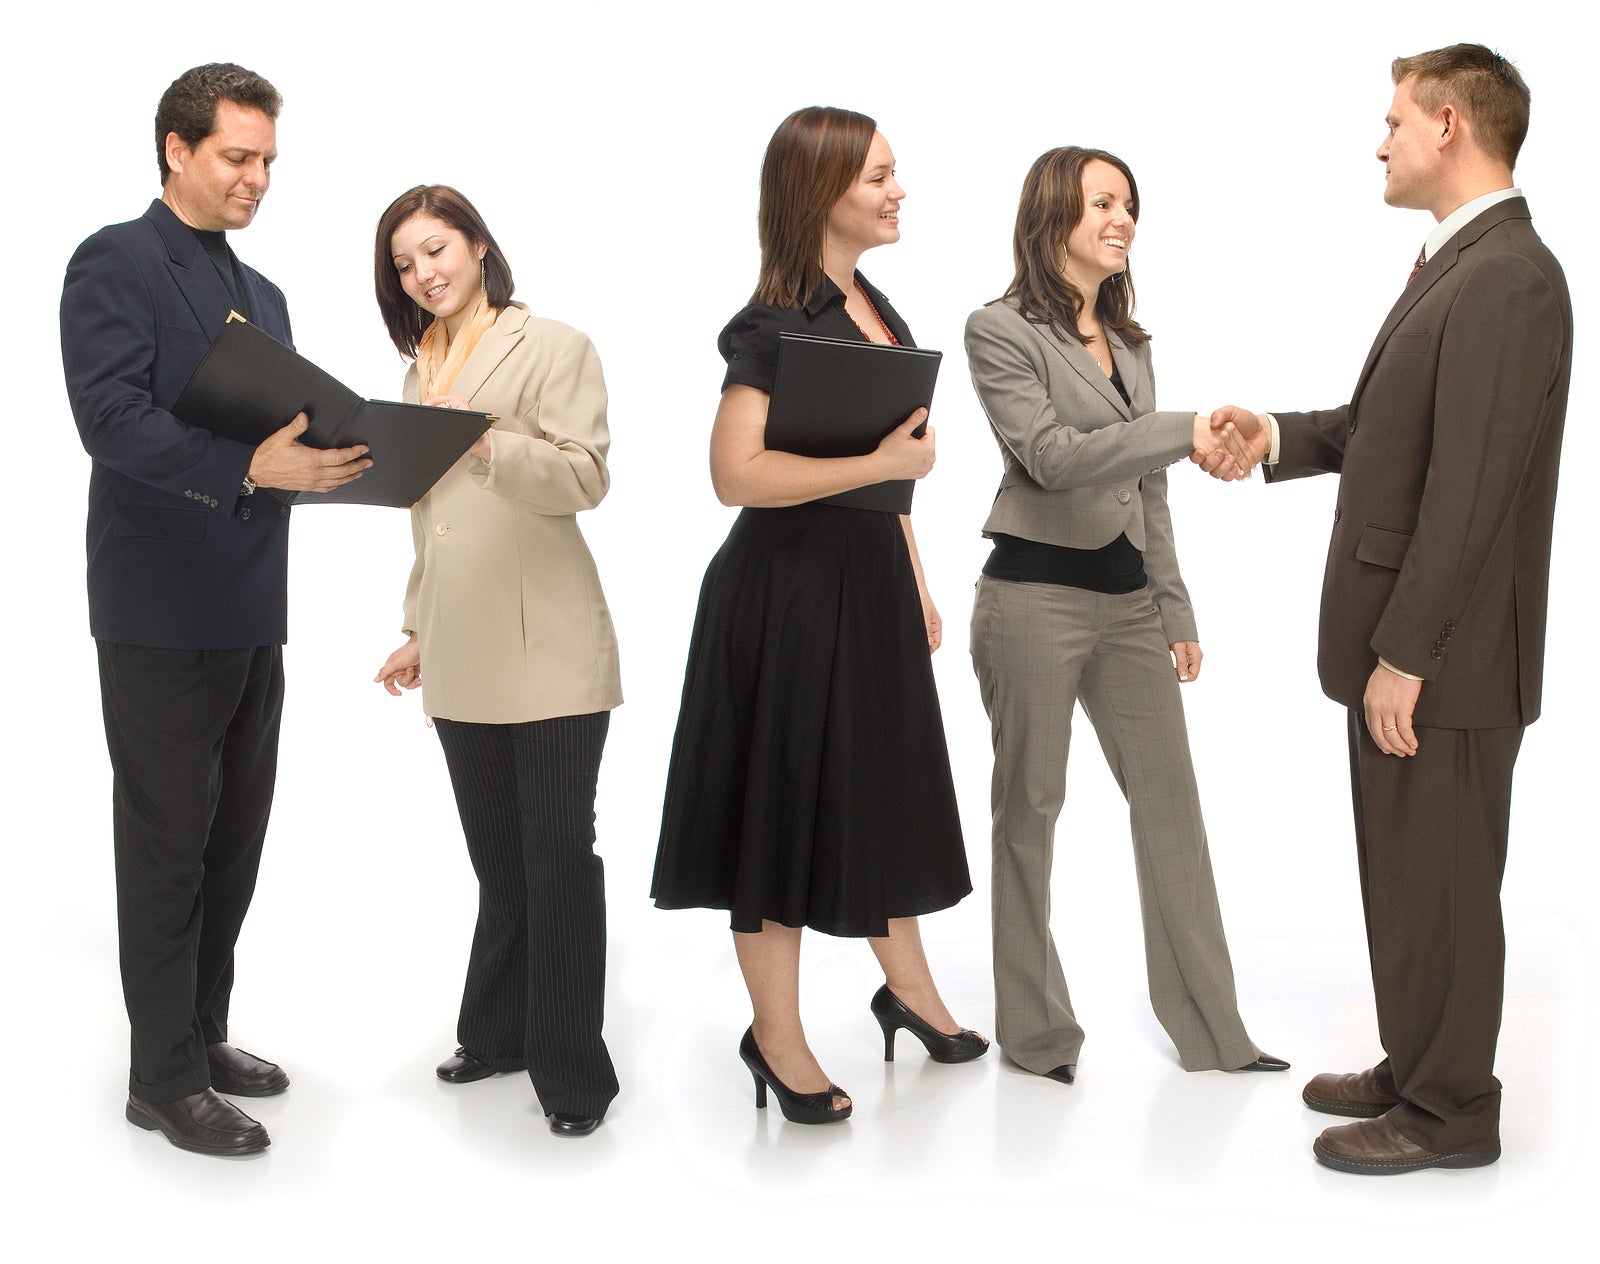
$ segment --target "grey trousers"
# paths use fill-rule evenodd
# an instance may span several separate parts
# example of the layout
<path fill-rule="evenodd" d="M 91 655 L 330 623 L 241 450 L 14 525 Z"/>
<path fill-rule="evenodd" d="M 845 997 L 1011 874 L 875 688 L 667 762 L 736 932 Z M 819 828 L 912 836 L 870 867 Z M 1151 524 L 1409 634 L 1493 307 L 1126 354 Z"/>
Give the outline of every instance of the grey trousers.
<path fill-rule="evenodd" d="M 1063 803 L 1074 703 L 1081 703 L 1129 805 L 1152 1006 L 1188 1071 L 1241 1067 L 1259 1056 L 1238 1015 L 1232 968 L 1220 914 L 1174 668 L 1159 618 L 1147 591 L 1112 596 L 1058 585 L 1007 582 L 984 577 L 979 580 L 971 627 L 971 650 L 992 732 L 992 920 L 997 1042 L 1016 1063 L 1039 1074 L 1078 1060 L 1084 1034 L 1075 1017 L 1050 927 L 1050 881 L 1056 822 Z"/>

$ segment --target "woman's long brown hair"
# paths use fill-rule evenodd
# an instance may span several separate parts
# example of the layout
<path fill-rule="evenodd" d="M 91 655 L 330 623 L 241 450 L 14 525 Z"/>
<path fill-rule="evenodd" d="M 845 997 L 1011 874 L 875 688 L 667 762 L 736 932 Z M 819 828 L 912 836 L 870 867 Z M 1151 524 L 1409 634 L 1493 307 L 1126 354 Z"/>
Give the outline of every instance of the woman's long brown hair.
<path fill-rule="evenodd" d="M 1083 170 L 1097 159 L 1116 167 L 1127 179 L 1132 199 L 1131 216 L 1137 222 L 1140 208 L 1137 184 L 1126 162 L 1105 151 L 1066 145 L 1046 152 L 1030 168 L 1021 193 L 1013 239 L 1015 276 L 1000 301 L 1012 301 L 1027 321 L 1048 326 L 1060 337 L 1088 343 L 1077 327 L 1079 314 L 1086 298 L 1064 272 L 1065 242 L 1084 216 Z M 1128 267 L 1103 281 L 1094 299 L 1094 310 L 1103 328 L 1117 332 L 1125 344 L 1137 348 L 1151 337 L 1133 318 L 1135 291 Z"/>
<path fill-rule="evenodd" d="M 873 119 L 852 111 L 828 107 L 808 107 L 795 111 L 779 125 L 768 145 L 761 170 L 758 221 L 761 267 L 753 302 L 782 307 L 802 307 L 823 283 L 822 253 L 828 213 L 861 172 L 877 125 Z"/>

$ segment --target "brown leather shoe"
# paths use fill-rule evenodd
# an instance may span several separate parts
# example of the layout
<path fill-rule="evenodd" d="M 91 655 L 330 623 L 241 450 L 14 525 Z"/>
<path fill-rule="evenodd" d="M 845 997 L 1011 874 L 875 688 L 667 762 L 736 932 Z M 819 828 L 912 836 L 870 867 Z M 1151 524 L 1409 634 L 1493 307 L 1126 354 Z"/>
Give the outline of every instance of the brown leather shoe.
<path fill-rule="evenodd" d="M 223 1042 L 207 1045 L 211 1087 L 218 1092 L 234 1096 L 263 1097 L 279 1094 L 289 1086 L 289 1078 L 281 1067 Z"/>
<path fill-rule="evenodd" d="M 125 1110 L 126 1119 L 140 1128 L 162 1132 L 173 1146 L 203 1154 L 226 1156 L 242 1156 L 265 1150 L 271 1143 L 264 1127 L 210 1089 L 197 1093 L 171 1102 L 151 1103 L 130 1095 Z"/>
<path fill-rule="evenodd" d="M 1469 1168 L 1493 1164 L 1501 1155 L 1498 1144 L 1487 1150 L 1440 1154 L 1426 1150 L 1406 1137 L 1385 1117 L 1327 1128 L 1312 1146 L 1316 1158 L 1326 1166 L 1348 1173 L 1372 1175 L 1398 1174 L 1432 1167 Z"/>
<path fill-rule="evenodd" d="M 1307 1083 L 1302 1093 L 1303 1102 L 1310 1108 L 1323 1113 L 1361 1118 L 1377 1118 L 1399 1103 L 1398 1099 L 1378 1086 L 1374 1068 L 1347 1074 L 1326 1073 L 1317 1075 Z"/>

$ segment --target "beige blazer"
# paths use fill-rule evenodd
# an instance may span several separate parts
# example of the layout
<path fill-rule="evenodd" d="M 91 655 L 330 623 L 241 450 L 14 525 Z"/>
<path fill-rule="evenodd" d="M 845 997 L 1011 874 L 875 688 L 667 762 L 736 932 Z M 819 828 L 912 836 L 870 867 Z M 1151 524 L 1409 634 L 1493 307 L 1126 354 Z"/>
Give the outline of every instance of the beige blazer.
<path fill-rule="evenodd" d="M 424 709 L 428 715 L 475 723 L 513 723 L 609 710 L 622 702 L 616 638 L 595 566 L 574 515 L 599 503 L 608 490 L 606 392 L 598 355 L 585 335 L 565 325 L 533 316 L 514 302 L 503 310 L 463 367 L 452 392 L 501 419 L 491 432 L 491 461 L 464 454 L 411 510 L 416 557 L 405 597 L 404 628 L 419 637 Z M 418 373 L 414 364 L 405 379 L 404 398 L 418 401 Z"/>
<path fill-rule="evenodd" d="M 973 312 L 966 323 L 965 346 L 974 387 L 1002 451 L 1005 471 L 983 531 L 1075 548 L 1100 548 L 1123 534 L 1143 553 L 1148 583 L 1169 643 L 1198 640 L 1191 603 L 1178 567 L 1164 468 L 1193 451 L 1193 412 L 1156 412 L 1149 344 L 1132 350 L 1108 331 L 1114 360 L 1133 404 L 1130 409 L 1087 349 L 1023 318 L 1009 303 L 999 302 Z"/>

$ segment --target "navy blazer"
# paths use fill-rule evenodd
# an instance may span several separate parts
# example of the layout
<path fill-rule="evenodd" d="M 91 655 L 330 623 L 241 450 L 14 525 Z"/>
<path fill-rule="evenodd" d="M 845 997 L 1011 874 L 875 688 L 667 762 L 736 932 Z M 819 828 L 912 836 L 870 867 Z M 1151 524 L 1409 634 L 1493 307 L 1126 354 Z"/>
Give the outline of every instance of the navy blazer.
<path fill-rule="evenodd" d="M 157 199 L 141 218 L 101 229 L 79 246 L 67 268 L 60 313 L 62 353 L 68 397 L 85 448 L 92 459 L 86 534 L 90 631 L 98 639 L 143 646 L 199 650 L 280 644 L 285 640 L 289 509 L 269 495 L 239 496 L 254 449 L 181 422 L 169 411 L 233 307 L 228 291 L 193 230 Z M 239 278 L 253 324 L 288 344 L 291 332 L 283 294 L 260 274 L 240 263 Z"/>

